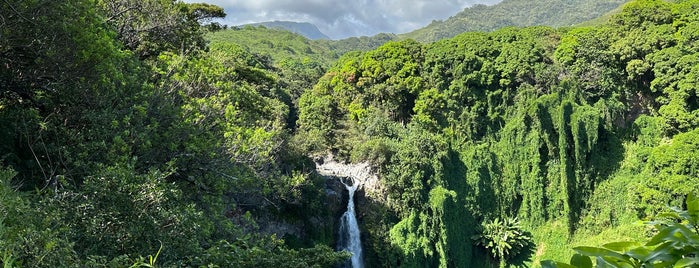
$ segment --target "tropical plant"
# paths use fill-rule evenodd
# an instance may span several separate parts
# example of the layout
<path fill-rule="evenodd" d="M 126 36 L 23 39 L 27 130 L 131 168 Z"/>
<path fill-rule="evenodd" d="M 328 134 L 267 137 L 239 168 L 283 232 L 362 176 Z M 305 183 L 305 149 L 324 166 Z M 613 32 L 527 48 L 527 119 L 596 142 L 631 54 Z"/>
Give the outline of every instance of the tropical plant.
<path fill-rule="evenodd" d="M 482 246 L 489 250 L 493 257 L 499 260 L 500 267 L 505 267 L 507 259 L 518 255 L 530 244 L 532 239 L 530 235 L 524 231 L 518 219 L 507 217 L 503 219 L 496 218 L 491 221 L 484 222 L 478 229 L 477 234 L 471 237 L 474 242 L 477 246 Z"/>
<path fill-rule="evenodd" d="M 156 263 L 157 259 L 161 252 L 163 247 L 162 243 L 162 241 L 159 249 L 155 256 L 151 255 L 148 256 L 148 260 L 146 262 L 146 258 L 140 257 L 138 259 L 130 268 L 137 268 L 141 267 L 150 268 L 156 267 L 155 263 Z"/>
<path fill-rule="evenodd" d="M 571 259 L 569 264 L 559 262 L 547 261 L 542 262 L 542 267 L 547 268 L 559 267 L 564 268 L 574 267 L 581 268 L 604 267 L 634 268 L 647 267 L 699 267 L 699 198 L 693 194 L 687 196 L 686 204 L 687 210 L 683 210 L 673 207 L 671 212 L 661 214 L 656 217 L 660 219 L 649 223 L 657 229 L 657 233 L 645 244 L 638 242 L 615 242 L 606 244 L 601 247 L 592 247 L 584 246 L 573 248 L 577 252 Z"/>

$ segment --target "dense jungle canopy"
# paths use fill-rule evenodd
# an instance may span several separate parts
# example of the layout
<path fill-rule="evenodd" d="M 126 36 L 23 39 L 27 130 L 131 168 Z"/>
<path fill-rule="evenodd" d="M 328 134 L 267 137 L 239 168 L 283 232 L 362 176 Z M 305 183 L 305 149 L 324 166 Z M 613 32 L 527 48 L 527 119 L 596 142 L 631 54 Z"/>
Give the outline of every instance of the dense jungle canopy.
<path fill-rule="evenodd" d="M 332 267 L 350 257 L 348 253 L 335 251 L 338 211 L 329 200 L 327 179 L 316 173 L 314 159 L 329 155 L 346 162 L 371 164 L 382 186 L 379 198 L 359 193 L 358 213 L 367 267 L 513 267 L 550 265 L 588 267 L 588 255 L 601 267 L 640 267 L 644 264 L 697 266 L 699 201 L 691 195 L 699 190 L 699 0 L 632 0 L 600 25 L 554 28 L 547 26 L 507 27 L 488 32 L 467 32 L 428 44 L 389 35 L 334 41 L 312 41 L 292 33 L 259 27 L 227 28 L 214 21 L 226 14 L 219 6 L 167 0 L 18 0 L 0 2 L 0 262 L 6 267 Z M 658 215 L 674 219 L 657 230 L 637 222 L 657 220 Z M 620 245 L 611 241 L 651 241 Z"/>

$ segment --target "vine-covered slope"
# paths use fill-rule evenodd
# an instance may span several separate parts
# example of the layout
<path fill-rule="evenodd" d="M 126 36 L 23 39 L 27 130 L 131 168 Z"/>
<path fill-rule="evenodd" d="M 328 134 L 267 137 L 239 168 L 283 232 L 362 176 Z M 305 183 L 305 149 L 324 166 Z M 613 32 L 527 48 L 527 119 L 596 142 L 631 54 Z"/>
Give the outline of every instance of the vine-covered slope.
<path fill-rule="evenodd" d="M 332 154 L 336 160 L 371 164 L 380 184 L 372 195 L 357 194 L 357 210 L 368 267 L 473 267 L 537 265 L 540 260 L 568 261 L 573 246 L 647 237 L 654 232 L 632 223 L 650 218 L 671 205 L 697 211 L 696 198 L 684 198 L 699 189 L 699 0 L 636 0 L 603 25 L 577 28 L 509 27 L 488 33 L 472 32 L 428 44 L 410 40 L 380 44 L 396 36 L 312 41 L 288 32 L 250 27 L 210 33 L 222 27 L 207 22 L 224 15 L 221 7 L 167 0 L 21 0 L 0 2 L 0 261 L 7 267 L 332 267 L 350 256 L 334 251 L 336 223 L 343 201 L 316 172 L 311 156 Z"/>
<path fill-rule="evenodd" d="M 599 27 L 558 30 L 546 27 L 506 28 L 490 33 L 468 33 L 427 45 L 411 41 L 391 42 L 373 51 L 345 55 L 317 84 L 300 98 L 299 136 L 304 137 L 302 144 L 308 151 L 324 153 L 329 151 L 353 161 L 368 160 L 374 163 L 388 189 L 388 211 L 395 213 L 396 221 L 388 221 L 369 212 L 365 218 L 374 264 L 386 266 L 470 267 L 488 265 L 481 255 L 482 249 L 469 242 L 481 222 L 498 218 L 518 217 L 533 234 L 535 244 L 525 259 L 565 258 L 567 241 L 583 241 L 605 230 L 630 228 L 632 222 L 655 215 L 668 204 L 681 206 L 685 195 L 698 189 L 699 100 L 697 96 L 699 61 L 696 27 L 699 23 L 698 1 L 669 2 L 645 0 L 630 3 L 608 23 Z M 517 258 L 507 260 L 516 265 Z"/>

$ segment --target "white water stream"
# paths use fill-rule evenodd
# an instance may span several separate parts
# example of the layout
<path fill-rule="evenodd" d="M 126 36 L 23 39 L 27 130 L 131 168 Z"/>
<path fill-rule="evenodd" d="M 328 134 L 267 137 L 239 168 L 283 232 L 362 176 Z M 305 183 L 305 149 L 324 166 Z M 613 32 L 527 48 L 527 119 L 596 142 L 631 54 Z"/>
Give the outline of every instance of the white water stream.
<path fill-rule="evenodd" d="M 350 178 L 351 184 L 347 184 L 344 180 L 340 180 L 349 192 L 349 198 L 346 212 L 342 216 L 340 220 L 339 237 L 338 246 L 340 250 L 348 250 L 352 255 L 350 261 L 344 266 L 354 268 L 363 268 L 362 251 L 359 227 L 358 226 L 354 204 L 354 194 L 359 185 L 355 180 Z"/>
<path fill-rule="evenodd" d="M 322 175 L 340 179 L 340 181 L 349 192 L 347 210 L 340 219 L 337 248 L 339 250 L 346 250 L 352 254 L 352 258 L 340 267 L 346 268 L 364 268 L 359 226 L 357 221 L 354 200 L 354 195 L 358 188 L 362 189 L 367 198 L 373 198 L 379 200 L 386 195 L 382 193 L 382 188 L 377 177 L 372 171 L 370 165 L 366 163 L 353 164 L 341 163 L 334 160 L 332 156 L 327 156 L 316 162 L 316 169 Z"/>

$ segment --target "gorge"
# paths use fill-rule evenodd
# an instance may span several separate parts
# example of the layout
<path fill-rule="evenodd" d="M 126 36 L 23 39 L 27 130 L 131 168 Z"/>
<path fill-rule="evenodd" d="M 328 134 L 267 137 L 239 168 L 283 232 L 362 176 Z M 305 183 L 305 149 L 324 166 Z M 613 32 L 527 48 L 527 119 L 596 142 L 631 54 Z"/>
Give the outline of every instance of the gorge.
<path fill-rule="evenodd" d="M 378 197 L 382 188 L 379 183 L 377 177 L 372 171 L 369 163 L 350 164 L 338 162 L 331 155 L 316 159 L 316 171 L 321 175 L 325 176 L 329 180 L 338 180 L 345 188 L 348 192 L 347 210 L 343 214 L 340 219 L 338 231 L 338 239 L 336 248 L 339 250 L 345 250 L 351 253 L 352 257 L 341 267 L 346 267 L 359 268 L 364 267 L 360 231 L 357 219 L 357 213 L 355 209 L 355 196 L 359 189 L 367 196 Z"/>

